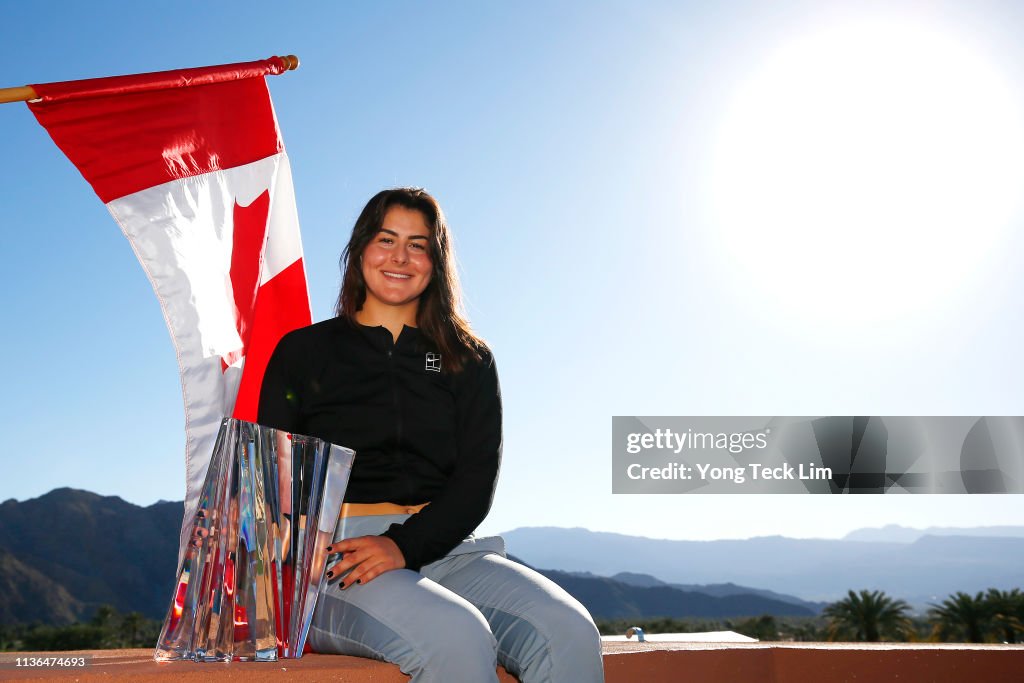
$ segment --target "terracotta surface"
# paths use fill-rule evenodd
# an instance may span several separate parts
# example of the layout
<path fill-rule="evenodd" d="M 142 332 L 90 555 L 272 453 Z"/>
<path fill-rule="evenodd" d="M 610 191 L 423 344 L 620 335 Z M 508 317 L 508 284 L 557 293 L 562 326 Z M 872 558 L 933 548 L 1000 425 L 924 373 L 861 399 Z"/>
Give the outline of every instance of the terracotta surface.
<path fill-rule="evenodd" d="M 136 682 L 170 683 L 174 681 L 196 682 L 215 681 L 255 683 L 266 681 L 344 681 L 348 683 L 406 683 L 410 680 L 393 665 L 355 657 L 309 654 L 300 659 L 265 663 L 208 663 L 178 662 L 158 663 L 153 661 L 153 649 L 131 649 L 49 653 L 35 653 L 35 656 L 89 656 L 89 663 L 84 668 L 40 669 L 12 667 L 16 656 L 33 656 L 33 653 L 0 653 L 0 680 L 54 680 L 101 681 L 122 680 Z M 515 683 L 516 679 L 501 670 L 499 679 L 502 683 Z"/>
<path fill-rule="evenodd" d="M 604 644 L 606 683 L 648 683 L 683 681 L 690 683 L 831 683 L 891 681 L 901 683 L 1024 683 L 1024 645 L 989 645 L 780 643 L 643 643 L 627 642 Z M 122 680 L 164 683 L 172 681 L 243 681 L 253 683 L 268 681 L 344 681 L 348 683 L 404 683 L 410 680 L 393 665 L 352 657 L 316 655 L 274 663 L 198 664 L 189 662 L 154 663 L 151 649 L 61 653 L 35 653 L 39 656 L 89 656 L 89 666 L 77 669 L 34 669 L 13 667 L 15 658 L 33 653 L 0 653 L 0 680 L 55 680 L 101 681 Z M 500 683 L 514 683 L 516 679 L 501 671 Z"/>

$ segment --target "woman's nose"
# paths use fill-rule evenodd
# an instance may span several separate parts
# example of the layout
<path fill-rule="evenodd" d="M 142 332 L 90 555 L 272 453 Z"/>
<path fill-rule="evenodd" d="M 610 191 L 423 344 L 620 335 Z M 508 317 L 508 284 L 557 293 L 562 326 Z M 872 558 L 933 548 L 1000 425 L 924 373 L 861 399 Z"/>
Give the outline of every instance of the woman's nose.
<path fill-rule="evenodd" d="M 408 260 L 408 255 L 405 246 L 400 246 L 392 251 L 392 258 L 393 262 L 398 263 L 406 263 Z"/>

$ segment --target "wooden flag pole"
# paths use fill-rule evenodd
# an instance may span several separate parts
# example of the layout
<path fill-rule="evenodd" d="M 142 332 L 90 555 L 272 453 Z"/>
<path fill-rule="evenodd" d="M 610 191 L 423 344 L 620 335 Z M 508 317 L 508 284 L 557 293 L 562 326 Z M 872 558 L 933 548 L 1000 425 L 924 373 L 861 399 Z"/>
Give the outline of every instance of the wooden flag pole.
<path fill-rule="evenodd" d="M 38 95 L 31 86 L 20 86 L 18 87 L 0 88 L 0 103 L 7 103 L 37 99 Z"/>
<path fill-rule="evenodd" d="M 5 103 L 24 101 L 28 101 L 38 99 L 38 95 L 33 87 L 28 85 L 14 87 L 0 88 L 0 104 Z M 300 63 L 298 58 L 294 55 L 287 55 L 279 57 L 284 63 L 287 70 L 294 70 L 298 68 Z"/>

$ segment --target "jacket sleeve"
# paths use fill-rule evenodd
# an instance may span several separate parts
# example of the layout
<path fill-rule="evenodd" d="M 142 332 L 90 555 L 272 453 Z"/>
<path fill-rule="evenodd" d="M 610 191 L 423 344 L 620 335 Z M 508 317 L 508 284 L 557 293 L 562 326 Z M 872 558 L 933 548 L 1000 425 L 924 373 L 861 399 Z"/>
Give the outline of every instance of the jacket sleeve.
<path fill-rule="evenodd" d="M 458 450 L 456 465 L 443 491 L 422 510 L 401 524 L 394 524 L 381 535 L 392 539 L 403 553 L 407 567 L 415 570 L 442 557 L 459 543 L 481 523 L 489 511 L 495 489 L 502 451 L 502 411 L 499 382 L 493 357 L 485 350 L 482 360 L 464 368 L 456 398 L 456 422 Z"/>
<path fill-rule="evenodd" d="M 278 343 L 266 367 L 260 391 L 257 415 L 257 420 L 259 424 L 290 432 L 303 433 L 301 427 L 301 372 L 297 372 L 296 364 L 301 358 L 294 350 L 294 337 L 286 334 Z"/>

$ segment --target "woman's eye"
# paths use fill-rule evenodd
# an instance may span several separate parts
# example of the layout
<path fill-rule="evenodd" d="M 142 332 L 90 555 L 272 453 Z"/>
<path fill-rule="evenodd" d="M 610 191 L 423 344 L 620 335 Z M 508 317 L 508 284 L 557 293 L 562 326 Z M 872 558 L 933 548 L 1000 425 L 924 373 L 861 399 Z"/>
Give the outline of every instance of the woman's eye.
<path fill-rule="evenodd" d="M 410 242 L 410 248 L 417 251 L 426 251 L 426 244 L 419 242 Z"/>
<path fill-rule="evenodd" d="M 393 243 L 393 239 L 389 237 L 380 237 L 378 240 L 379 243 L 387 244 L 391 244 Z"/>

